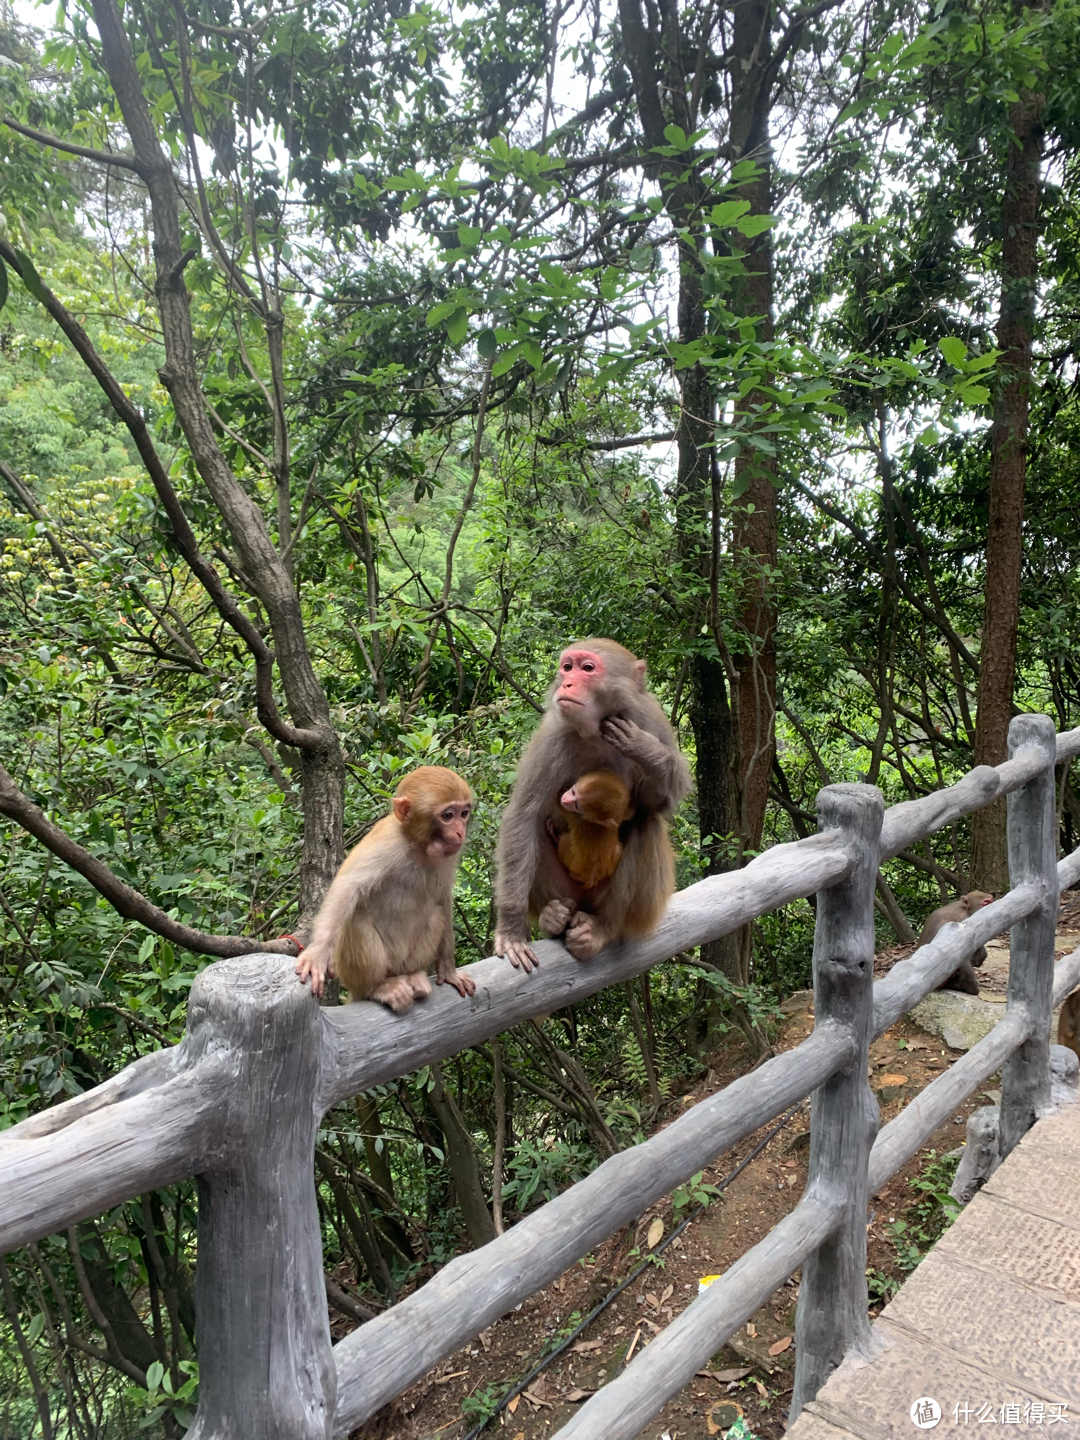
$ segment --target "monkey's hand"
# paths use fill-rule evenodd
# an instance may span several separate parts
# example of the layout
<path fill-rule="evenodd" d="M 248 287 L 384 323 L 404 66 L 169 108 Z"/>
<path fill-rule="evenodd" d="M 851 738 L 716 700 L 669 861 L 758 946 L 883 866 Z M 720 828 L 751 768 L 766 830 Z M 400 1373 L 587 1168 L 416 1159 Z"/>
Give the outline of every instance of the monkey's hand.
<path fill-rule="evenodd" d="M 475 993 L 476 987 L 474 980 L 462 971 L 455 968 L 448 972 L 436 971 L 436 981 L 437 985 L 451 984 L 463 998 L 469 998 Z"/>
<path fill-rule="evenodd" d="M 539 961 L 527 940 L 515 938 L 496 931 L 494 942 L 494 954 L 509 959 L 512 965 L 528 974 L 534 967 L 539 968 Z"/>
<path fill-rule="evenodd" d="M 295 972 L 302 982 L 309 979 L 312 993 L 317 999 L 323 995 L 326 978 L 333 976 L 332 956 L 314 944 L 308 946 L 303 952 L 295 968 Z"/>
<path fill-rule="evenodd" d="M 575 902 L 553 899 L 545 905 L 539 916 L 539 927 L 546 935 L 555 937 L 563 934 L 577 910 Z"/>
<path fill-rule="evenodd" d="M 601 721 L 600 730 L 602 738 L 627 757 L 650 769 L 667 764 L 671 754 L 662 741 L 626 717 L 610 716 Z"/>
<path fill-rule="evenodd" d="M 564 944 L 571 955 L 580 961 L 591 960 L 608 942 L 608 938 L 596 917 L 579 911 L 572 921 L 563 938 Z"/>

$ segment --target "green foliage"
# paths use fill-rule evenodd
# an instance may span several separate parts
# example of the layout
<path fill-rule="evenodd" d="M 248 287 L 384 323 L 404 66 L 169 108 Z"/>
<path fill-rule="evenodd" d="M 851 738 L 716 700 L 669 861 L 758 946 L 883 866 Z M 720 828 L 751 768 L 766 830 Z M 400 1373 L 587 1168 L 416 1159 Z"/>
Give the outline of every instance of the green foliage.
<path fill-rule="evenodd" d="M 917 1266 L 959 1213 L 960 1207 L 948 1193 L 956 1172 L 958 1157 L 948 1155 L 938 1157 L 932 1151 L 930 1158 L 918 1175 L 908 1182 L 921 1198 L 908 1206 L 904 1214 L 886 1228 L 895 1250 L 897 1266 L 903 1272 L 909 1272 Z"/>

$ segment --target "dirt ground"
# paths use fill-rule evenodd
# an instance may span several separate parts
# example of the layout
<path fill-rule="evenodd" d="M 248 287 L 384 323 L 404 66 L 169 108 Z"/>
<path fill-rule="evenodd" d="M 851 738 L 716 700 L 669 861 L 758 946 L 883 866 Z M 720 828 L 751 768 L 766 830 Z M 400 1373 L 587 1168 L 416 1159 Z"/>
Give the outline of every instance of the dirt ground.
<path fill-rule="evenodd" d="M 809 1102 L 681 1235 L 482 1433 L 493 1440 L 541 1440 L 556 1433 L 588 1395 L 617 1375 L 629 1359 L 697 1296 L 699 1278 L 722 1273 L 762 1238 L 800 1200 L 807 1176 Z M 465 1440 L 478 1417 L 463 1418 L 462 1402 L 503 1391 L 529 1373 L 647 1254 L 650 1229 L 659 1218 L 667 1235 L 675 1226 L 670 1198 L 653 1208 L 452 1356 L 353 1434 L 353 1440 Z M 739 1415 L 761 1440 L 778 1440 L 783 1435 L 793 1378 L 797 1273 L 641 1433 L 640 1440 L 704 1440 L 727 1429 Z M 904 1017 L 871 1047 L 871 1084 L 879 1099 L 882 1127 L 958 1056 Z M 932 1158 L 956 1149 L 963 1140 L 967 1115 L 998 1097 L 996 1076 L 975 1093 L 871 1202 L 867 1268 L 898 1280 L 904 1278 L 887 1227 L 922 1197 L 907 1183 Z M 714 1067 L 698 1087 L 668 1102 L 656 1128 L 752 1068 L 748 1049 L 735 1042 L 714 1057 Z M 813 1029 L 812 996 L 802 991 L 784 1003 L 785 1018 L 775 1052 L 791 1049 Z M 767 1126 L 721 1158 L 703 1174 L 706 1181 L 718 1185 L 773 1127 Z M 1068 895 L 1058 932 L 1080 930 L 1080 897 Z M 884 974 L 913 947 L 895 946 L 876 956 L 875 975 Z M 992 993 L 1002 984 L 999 970 L 987 988 Z"/>

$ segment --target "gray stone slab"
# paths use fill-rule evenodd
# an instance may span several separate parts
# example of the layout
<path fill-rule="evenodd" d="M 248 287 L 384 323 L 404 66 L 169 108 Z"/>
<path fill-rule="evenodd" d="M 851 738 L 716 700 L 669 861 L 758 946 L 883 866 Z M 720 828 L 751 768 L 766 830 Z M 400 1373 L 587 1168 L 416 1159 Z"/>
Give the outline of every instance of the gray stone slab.
<path fill-rule="evenodd" d="M 996 1422 L 1001 1425 L 1002 1405 L 1019 1404 L 1021 1417 L 1025 1403 L 1067 1403 L 1067 1397 L 1054 1390 L 1013 1384 L 957 1356 L 950 1348 L 893 1327 L 883 1316 L 874 1326 L 875 1357 L 871 1362 L 849 1359 L 842 1364 L 788 1432 L 793 1440 L 818 1440 L 819 1433 L 801 1429 L 805 1420 L 824 1422 L 838 1430 L 847 1430 L 867 1440 L 911 1440 L 919 1433 L 911 1418 L 911 1404 L 922 1397 L 934 1398 L 942 1412 L 938 1434 L 976 1429 L 979 1406 L 992 1405 Z"/>
<path fill-rule="evenodd" d="M 999 1274 L 1050 1299 L 1067 1300 L 1080 1305 L 1080 1230 L 1030 1212 L 1018 1213 L 1016 1207 L 984 1192 L 985 1198 L 974 1212 L 969 1206 L 970 1221 L 961 1231 L 959 1222 L 938 1241 L 935 1253 L 958 1261 L 974 1269 Z"/>
<path fill-rule="evenodd" d="M 852 1431 L 833 1424 L 805 1408 L 801 1415 L 785 1434 L 793 1440 L 851 1440 L 852 1435 L 864 1437 L 863 1430 Z M 649 1430 L 642 1432 L 642 1439 L 654 1440 L 654 1431 Z"/>
<path fill-rule="evenodd" d="M 1019 1211 L 1048 1218 L 1070 1228 L 1080 1228 L 1080 1152 L 1063 1146 L 1054 1154 L 1021 1145 L 987 1182 L 983 1190 L 973 1203 L 977 1205 L 983 1194 L 1008 1202 Z"/>
<path fill-rule="evenodd" d="M 981 1269 L 935 1251 L 921 1264 L 882 1315 L 929 1341 L 947 1336 L 948 1348 L 971 1364 L 997 1375 L 1003 1385 L 1026 1386 L 1038 1393 L 1054 1393 L 1056 1398 L 1080 1405 L 1080 1308 L 1026 1289 L 1010 1278 Z"/>

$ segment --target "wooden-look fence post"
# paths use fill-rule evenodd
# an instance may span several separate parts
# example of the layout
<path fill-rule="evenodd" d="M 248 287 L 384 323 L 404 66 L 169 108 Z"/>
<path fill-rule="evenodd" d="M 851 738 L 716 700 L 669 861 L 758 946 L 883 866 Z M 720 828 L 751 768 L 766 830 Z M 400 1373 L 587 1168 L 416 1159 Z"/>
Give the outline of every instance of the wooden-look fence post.
<path fill-rule="evenodd" d="M 1009 758 L 1023 748 L 1034 747 L 1044 751 L 1046 766 L 1037 776 L 1007 798 L 1007 818 L 1010 885 L 1034 881 L 1044 890 L 1041 906 L 1011 929 L 1008 1008 L 1024 1007 L 1033 1019 L 1032 1035 L 1013 1054 L 1002 1068 L 1001 1137 L 1002 1157 L 1007 1156 L 1050 1102 L 1049 1036 L 1053 1005 L 1054 942 L 1059 904 L 1055 795 L 1056 730 L 1053 721 L 1045 715 L 1014 716 L 1009 729 Z"/>
<path fill-rule="evenodd" d="M 318 1005 L 293 972 L 294 962 L 281 956 L 257 955 L 223 961 L 206 968 L 193 983 L 189 1008 L 189 1045 L 229 1056 L 229 1080 L 199 1183 L 198 1255 L 196 1289 L 201 1402 L 187 1440 L 331 1440 L 336 1397 L 336 1372 L 331 1350 L 314 1179 L 314 1148 L 320 1116 L 316 1103 L 322 1029 Z"/>
<path fill-rule="evenodd" d="M 866 1227 L 869 1155 L 878 1129 L 878 1105 L 868 1083 L 868 1055 L 873 1019 L 874 896 L 884 804 L 880 790 L 868 785 L 832 785 L 818 792 L 819 830 L 839 830 L 845 847 L 857 862 L 847 879 L 818 895 L 813 958 L 816 1025 L 847 1029 L 855 1043 L 855 1057 L 849 1067 L 816 1090 L 812 1098 L 810 1160 L 807 1193 L 844 1201 L 843 1217 L 837 1230 L 804 1262 L 796 1322 L 796 1373 L 789 1423 L 812 1398 L 849 1350 L 865 1348 L 869 1340 L 866 1270 Z"/>

